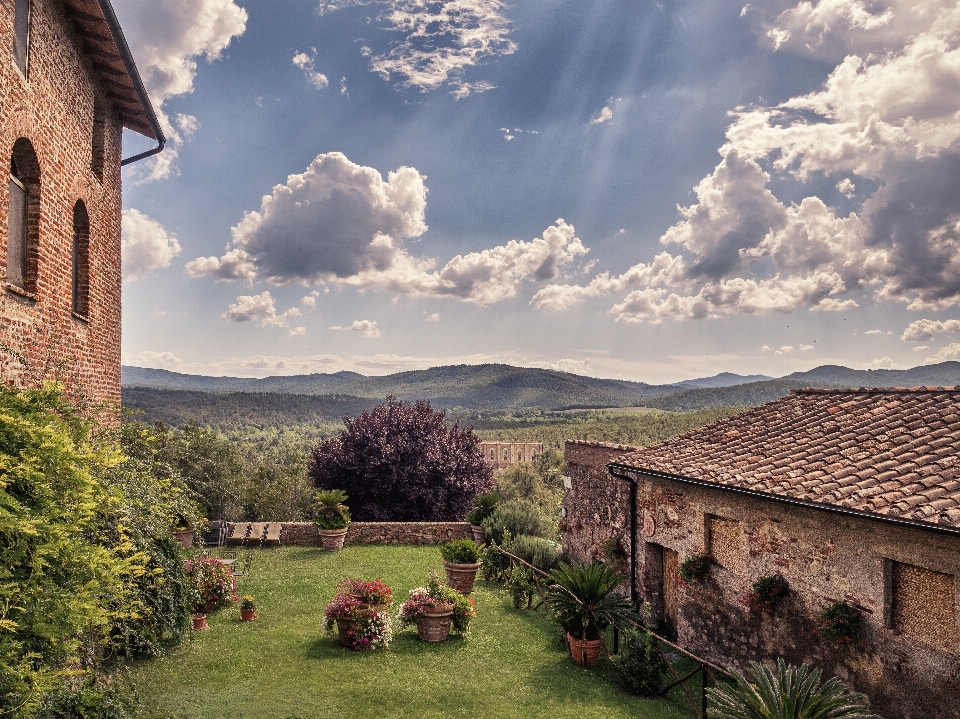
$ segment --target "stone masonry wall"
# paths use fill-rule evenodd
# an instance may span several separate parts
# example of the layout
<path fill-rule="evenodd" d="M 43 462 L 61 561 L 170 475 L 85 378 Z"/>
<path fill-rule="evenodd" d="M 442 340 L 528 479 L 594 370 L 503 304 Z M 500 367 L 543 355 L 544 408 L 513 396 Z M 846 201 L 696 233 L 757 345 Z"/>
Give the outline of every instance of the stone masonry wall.
<path fill-rule="evenodd" d="M 430 545 L 446 543 L 452 539 L 471 538 L 470 525 L 465 522 L 352 522 L 348 527 L 345 544 L 363 544 Z M 281 545 L 320 546 L 320 539 L 316 526 L 309 522 L 284 522 L 281 533 Z"/>
<path fill-rule="evenodd" d="M 676 595 L 675 617 L 680 643 L 725 666 L 743 668 L 749 660 L 772 662 L 779 656 L 795 664 L 804 662 L 823 668 L 825 676 L 837 676 L 869 697 L 874 710 L 886 719 L 956 719 L 960 654 L 956 629 L 960 624 L 960 538 L 731 493 L 632 473 L 637 477 L 638 593 L 666 614 L 664 603 Z M 576 557 L 589 559 L 590 550 L 603 535 L 629 527 L 629 483 L 604 476 L 597 463 L 614 453 L 609 446 L 567 444 L 565 468 L 572 484 L 563 503 L 567 510 L 563 547 Z M 938 578 L 919 588 L 914 585 L 901 601 L 920 602 L 916 592 L 940 592 L 951 596 L 927 596 L 931 603 L 952 609 L 925 618 L 941 624 L 913 631 L 909 624 L 898 623 L 894 610 L 894 569 L 902 565 L 925 569 L 912 575 Z M 841 650 L 824 645 L 814 634 L 817 613 L 837 600 L 859 608 L 866 627 L 866 640 L 861 648 Z M 784 575 L 795 594 L 775 616 L 751 613 L 741 601 L 758 578 L 775 572 Z M 703 551 L 716 558 L 705 585 L 678 586 L 675 573 L 665 577 L 662 568 L 666 553 L 675 552 L 680 562 Z M 941 647 L 927 642 L 934 635 Z"/>
<path fill-rule="evenodd" d="M 0 341 L 24 358 L 34 368 L 28 371 L 12 355 L 0 354 L 0 379 L 29 384 L 40 376 L 58 376 L 74 394 L 81 388 L 92 399 L 120 404 L 121 263 L 121 126 L 118 118 L 110 109 L 106 114 L 103 177 L 98 177 L 91 168 L 95 98 L 108 108 L 112 106 L 95 79 L 90 58 L 80 53 L 81 43 L 65 14 L 63 4 L 52 0 L 32 0 L 28 66 L 26 78 L 12 61 L 14 2 L 0 1 L 0 165 L 8 173 L 16 140 L 30 141 L 39 167 L 39 177 L 27 184 L 31 199 L 31 225 L 36 231 L 28 247 L 28 288 L 24 291 L 0 281 Z M 72 314 L 72 259 L 73 209 L 78 200 L 84 201 L 89 217 L 89 297 L 86 317 Z M 0 275 L 6 271 L 9 181 L 0 182 Z"/>

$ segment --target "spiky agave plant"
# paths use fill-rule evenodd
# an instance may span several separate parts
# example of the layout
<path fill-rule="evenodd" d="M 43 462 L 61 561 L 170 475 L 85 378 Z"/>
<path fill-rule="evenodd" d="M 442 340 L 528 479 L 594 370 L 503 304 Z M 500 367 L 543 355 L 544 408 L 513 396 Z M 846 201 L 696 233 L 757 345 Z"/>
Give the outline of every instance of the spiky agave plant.
<path fill-rule="evenodd" d="M 880 719 L 870 712 L 859 696 L 851 693 L 839 679 L 833 677 L 821 685 L 821 670 L 808 667 L 788 665 L 780 657 L 776 675 L 767 667 L 757 662 L 749 662 L 750 682 L 742 674 L 734 673 L 735 685 L 720 685 L 706 689 L 709 701 L 708 714 L 709 719 Z"/>

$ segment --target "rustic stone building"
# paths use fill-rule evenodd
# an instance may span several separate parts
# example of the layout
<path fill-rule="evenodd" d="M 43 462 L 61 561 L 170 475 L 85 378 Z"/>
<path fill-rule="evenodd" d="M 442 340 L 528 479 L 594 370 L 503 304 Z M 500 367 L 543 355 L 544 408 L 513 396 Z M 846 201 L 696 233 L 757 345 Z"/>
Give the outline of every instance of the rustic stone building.
<path fill-rule="evenodd" d="M 516 442 L 482 441 L 479 446 L 485 460 L 495 468 L 507 467 L 520 462 L 534 462 L 542 453 L 542 443 L 536 442 Z"/>
<path fill-rule="evenodd" d="M 638 450 L 611 445 L 568 443 L 564 459 L 569 486 L 564 502 L 563 547 L 578 560 L 594 559 L 598 543 L 609 536 L 617 537 L 633 560 L 629 566 L 637 596 L 651 603 L 658 621 L 672 623 L 682 644 L 726 665 L 741 666 L 751 659 L 813 663 L 867 694 L 876 710 L 887 719 L 945 719 L 956 716 L 960 665 L 960 389 L 956 388 L 805 390 L 662 443 Z M 841 600 L 861 614 L 866 637 L 859 647 L 841 650 L 818 639 L 814 631 L 819 612 Z M 749 611 L 743 601 L 756 580 L 775 573 L 784 576 L 793 592 L 783 608 L 771 615 Z M 676 570 L 685 559 L 703 552 L 713 561 L 705 583 L 681 585 Z"/>
<path fill-rule="evenodd" d="M 121 165 L 161 151 L 164 139 L 109 0 L 0 0 L 0 155 L 9 180 L 0 184 L 0 227 L 4 229 L 0 250 L 0 269 L 4 274 L 0 305 L 0 375 L 4 380 L 25 383 L 55 376 L 63 380 L 72 393 L 83 393 L 99 401 L 120 402 L 121 268 Z M 121 134 L 125 127 L 158 141 L 155 149 L 121 161 Z"/>

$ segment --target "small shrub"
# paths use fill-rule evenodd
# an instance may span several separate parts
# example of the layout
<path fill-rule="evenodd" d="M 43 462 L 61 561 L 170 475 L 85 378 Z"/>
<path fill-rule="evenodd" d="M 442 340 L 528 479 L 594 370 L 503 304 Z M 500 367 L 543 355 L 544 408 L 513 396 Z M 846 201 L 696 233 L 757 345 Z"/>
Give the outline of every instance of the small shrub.
<path fill-rule="evenodd" d="M 480 553 L 476 543 L 472 540 L 466 538 L 453 540 L 445 545 L 441 546 L 441 556 L 445 561 L 456 564 L 472 564 L 477 563 L 480 559 Z"/>
<path fill-rule="evenodd" d="M 668 668 L 666 662 L 658 649 L 658 641 L 654 635 L 637 628 L 632 628 L 624 632 L 622 640 L 621 653 L 618 666 L 624 682 L 631 693 L 647 697 L 655 696 L 659 693 Z M 649 625 L 651 617 L 650 603 L 644 605 L 645 621 Z"/>
<path fill-rule="evenodd" d="M 818 616 L 818 623 L 814 630 L 815 635 L 828 644 L 840 648 L 845 648 L 857 645 L 861 642 L 863 635 L 863 621 L 860 612 L 845 602 L 840 601 L 832 604 L 824 609 Z"/>
<path fill-rule="evenodd" d="M 502 552 L 496 544 L 492 544 L 483 551 L 481 558 L 481 564 L 480 573 L 484 580 L 489 581 L 499 580 L 510 567 L 511 563 L 509 558 Z"/>
<path fill-rule="evenodd" d="M 484 520 L 482 525 L 488 538 L 498 545 L 503 545 L 505 532 L 509 532 L 511 536 L 529 535 L 549 538 L 555 535 L 555 526 L 552 521 L 544 516 L 535 504 L 526 500 L 511 500 L 501 503 L 492 514 Z"/>
<path fill-rule="evenodd" d="M 771 614 L 777 611 L 792 594 L 787 580 L 780 574 L 763 576 L 753 584 L 751 592 L 742 600 L 751 610 Z"/>
<path fill-rule="evenodd" d="M 84 677 L 65 681 L 61 686 L 45 695 L 39 709 L 38 716 L 48 719 L 133 719 L 137 714 L 136 698 L 116 681 L 105 681 Z"/>
<path fill-rule="evenodd" d="M 540 537 L 521 535 L 504 543 L 503 549 L 522 559 L 540 570 L 548 573 L 558 566 L 562 558 L 562 551 L 554 542 Z"/>
<path fill-rule="evenodd" d="M 514 565 L 507 573 L 507 585 L 512 598 L 513 606 L 518 609 L 526 608 L 530 608 L 536 588 L 533 577 L 533 572 L 529 568 L 522 565 Z"/>
<path fill-rule="evenodd" d="M 677 573 L 679 579 L 684 586 L 693 583 L 699 584 L 704 582 L 709 572 L 711 564 L 711 560 L 709 556 L 705 554 L 695 554 L 686 559 L 679 567 Z"/>

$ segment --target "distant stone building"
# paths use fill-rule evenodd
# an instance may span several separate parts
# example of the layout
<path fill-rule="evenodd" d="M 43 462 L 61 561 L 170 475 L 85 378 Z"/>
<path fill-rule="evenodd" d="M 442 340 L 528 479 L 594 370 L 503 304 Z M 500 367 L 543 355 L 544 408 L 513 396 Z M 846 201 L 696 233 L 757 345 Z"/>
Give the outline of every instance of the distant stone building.
<path fill-rule="evenodd" d="M 485 441 L 480 443 L 480 449 L 486 461 L 497 469 L 505 467 L 521 462 L 534 462 L 542 453 L 542 442 L 507 442 Z"/>
<path fill-rule="evenodd" d="M 65 382 L 72 393 L 83 392 L 92 399 L 120 403 L 121 276 L 121 165 L 160 151 L 165 141 L 111 6 L 108 0 L 4 0 L 0 5 L 0 155 L 9 178 L 0 185 L 0 224 L 4 235 L 0 247 L 0 270 L 4 274 L 0 297 L 0 343 L 9 349 L 0 354 L 0 378 L 21 383 L 56 376 Z M 158 141 L 155 149 L 121 161 L 121 133 L 125 127 Z"/>
<path fill-rule="evenodd" d="M 656 621 L 675 625 L 681 644 L 723 664 L 741 666 L 751 659 L 771 661 L 778 656 L 819 666 L 867 694 L 884 719 L 955 719 L 960 669 L 960 412 L 960 388 L 805 390 L 662 443 L 641 449 L 568 441 L 564 456 L 569 489 L 563 502 L 563 548 L 578 560 L 592 560 L 602 539 L 616 537 L 633 560 L 629 566 L 636 595 L 652 604 Z M 814 631 L 820 611 L 841 600 L 860 612 L 866 632 L 863 646 L 845 650 L 824 644 Z M 784 608 L 771 616 L 751 612 L 742 601 L 759 577 L 782 574 L 794 592 Z M 702 552 L 713 560 L 707 582 L 682 586 L 676 572 L 683 560 Z"/>

